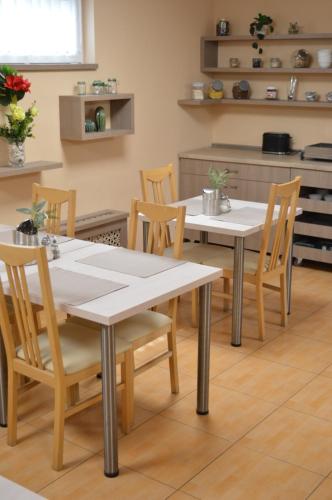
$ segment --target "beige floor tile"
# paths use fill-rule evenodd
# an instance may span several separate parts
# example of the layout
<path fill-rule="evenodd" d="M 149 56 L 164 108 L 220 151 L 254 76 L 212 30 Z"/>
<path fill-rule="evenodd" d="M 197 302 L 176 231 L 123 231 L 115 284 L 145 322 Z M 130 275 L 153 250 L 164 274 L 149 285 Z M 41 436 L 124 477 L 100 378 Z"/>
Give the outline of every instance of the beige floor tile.
<path fill-rule="evenodd" d="M 171 394 L 170 377 L 168 368 L 163 368 L 156 366 L 137 376 L 134 382 L 134 389 L 135 401 L 138 406 L 154 413 L 159 412 L 166 408 L 192 391 L 196 392 L 197 382 L 195 378 L 181 372 L 179 379 L 179 394 Z"/>
<path fill-rule="evenodd" d="M 136 367 L 143 363 L 163 353 L 167 350 L 167 340 L 166 336 L 161 336 L 136 350 L 135 353 L 135 361 Z M 177 337 L 177 345 L 187 338 L 178 334 Z M 186 330 L 180 330 L 182 332 Z"/>
<path fill-rule="evenodd" d="M 93 452 L 97 452 L 103 449 L 103 420 L 102 405 L 100 403 L 65 420 L 65 439 L 74 444 Z M 53 412 L 51 412 L 41 418 L 32 421 L 29 423 L 38 429 L 46 432 L 53 433 Z M 135 406 L 135 418 L 134 427 L 136 427 L 153 416 L 153 413 Z M 119 437 L 123 436 L 120 425 L 120 420 L 121 416 L 119 413 Z"/>
<path fill-rule="evenodd" d="M 332 469 L 332 423 L 330 422 L 285 408 L 280 408 L 246 435 L 240 442 L 246 446 L 274 457 L 305 468 L 323 475 L 327 475 Z"/>
<path fill-rule="evenodd" d="M 156 416 L 119 441 L 119 447 L 120 461 L 126 466 L 151 478 L 176 488 L 180 487 L 229 446 L 227 441 L 208 434 L 202 431 L 162 417 Z M 195 406 L 191 410 L 195 413 Z"/>
<path fill-rule="evenodd" d="M 327 342 L 332 343 L 332 305 L 328 305 L 320 309 L 304 321 L 300 322 L 294 326 L 289 330 L 289 333 L 297 335 L 314 340 Z"/>
<path fill-rule="evenodd" d="M 194 498 L 196 498 L 186 493 L 180 490 L 179 490 L 175 492 L 177 493 L 172 494 L 170 497 L 167 498 L 170 500 L 191 500 Z"/>
<path fill-rule="evenodd" d="M 330 479 L 324 479 L 317 489 L 315 489 L 313 493 L 308 497 L 308 499 L 313 500 L 332 500 L 332 480 Z"/>
<path fill-rule="evenodd" d="M 211 326 L 211 342 L 214 344 L 232 349 L 245 354 L 249 354 L 265 345 L 282 333 L 281 330 L 270 325 L 266 325 L 266 339 L 263 341 L 258 340 L 257 320 L 252 320 L 243 316 L 241 346 L 234 348 L 231 344 L 232 318 L 229 316 L 222 321 L 216 323 Z"/>
<path fill-rule="evenodd" d="M 332 392 L 332 380 L 323 376 L 318 376 L 296 394 L 288 401 L 284 404 L 289 408 L 332 421 L 332 400 L 331 396 Z"/>
<path fill-rule="evenodd" d="M 331 364 L 332 360 L 332 345 L 288 334 L 284 334 L 272 341 L 258 350 L 254 352 L 253 356 L 255 356 L 311 372 L 318 373 Z"/>
<path fill-rule="evenodd" d="M 48 433 L 39 431 L 29 424 L 22 424 L 19 429 L 17 445 L 13 447 L 7 446 L 5 437 L 0 439 L 0 474 L 12 480 L 33 491 L 38 491 L 52 481 L 60 477 L 72 468 L 77 466 L 84 460 L 90 457 L 91 453 L 79 447 L 65 441 L 64 452 L 64 467 L 62 471 L 58 472 L 54 471 L 51 466 L 52 458 L 52 436 Z"/>
<path fill-rule="evenodd" d="M 152 480 L 134 471 L 128 469 L 124 467 L 120 467 L 120 475 L 116 478 L 106 478 L 103 473 L 104 467 L 102 457 L 97 455 L 86 461 L 78 468 L 70 472 L 41 491 L 40 494 L 45 496 L 49 500 L 58 500 L 75 498 L 81 500 L 107 500 L 105 499 L 120 500 L 129 499 L 131 500 L 164 499 L 171 495 L 174 490 L 167 486 Z"/>
<path fill-rule="evenodd" d="M 211 343 L 210 356 L 210 378 L 212 378 L 239 362 L 244 357 L 243 353 L 239 352 L 236 348 L 232 349 L 226 349 Z M 197 378 L 197 356 L 198 348 L 197 339 L 188 339 L 178 344 L 178 359 L 179 373 L 189 375 L 192 377 Z M 167 368 L 168 366 L 168 360 L 161 362 L 160 366 Z"/>
<path fill-rule="evenodd" d="M 332 363 L 330 366 L 325 369 L 325 370 L 321 372 L 321 376 L 322 375 L 326 377 L 332 378 Z"/>
<path fill-rule="evenodd" d="M 230 449 L 184 486 L 183 490 L 201 499 L 220 500 L 265 500 L 269 499 L 296 500 L 303 500 L 321 480 L 320 476 L 296 466 L 279 461 L 241 446 L 237 445 Z"/>
<path fill-rule="evenodd" d="M 231 441 L 238 439 L 260 422 L 275 409 L 275 405 L 252 397 L 244 394 L 211 384 L 210 386 L 209 409 L 209 415 L 205 416 L 200 416 L 195 413 L 196 398 L 196 394 L 190 394 L 180 401 L 163 412 L 162 415 L 191 426 L 200 429 Z"/>
<path fill-rule="evenodd" d="M 18 420 L 26 423 L 50 411 L 54 408 L 54 391 L 49 387 L 44 384 L 38 384 L 38 385 L 24 392 L 19 395 L 18 404 Z"/>
<path fill-rule="evenodd" d="M 249 395 L 263 399 L 276 404 L 281 404 L 305 385 L 315 376 L 314 374 L 252 356 L 248 356 L 233 367 L 224 372 L 213 379 L 213 383 L 227 388 L 236 390 Z"/>

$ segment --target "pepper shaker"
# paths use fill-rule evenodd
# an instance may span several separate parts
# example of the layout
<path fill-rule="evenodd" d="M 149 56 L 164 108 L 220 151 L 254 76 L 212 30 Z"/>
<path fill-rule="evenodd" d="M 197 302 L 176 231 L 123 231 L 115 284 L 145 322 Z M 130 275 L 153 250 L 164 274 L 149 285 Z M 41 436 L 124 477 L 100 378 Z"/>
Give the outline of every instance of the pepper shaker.
<path fill-rule="evenodd" d="M 53 260 L 60 258 L 60 252 L 56 236 L 53 236 L 51 239 L 51 249 L 53 257 Z"/>

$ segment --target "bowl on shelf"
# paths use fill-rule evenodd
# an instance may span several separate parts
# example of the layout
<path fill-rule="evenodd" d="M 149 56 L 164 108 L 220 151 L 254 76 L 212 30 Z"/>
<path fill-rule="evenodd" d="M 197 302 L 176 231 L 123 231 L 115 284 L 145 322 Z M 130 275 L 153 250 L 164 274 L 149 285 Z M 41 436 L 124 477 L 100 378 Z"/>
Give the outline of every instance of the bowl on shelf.
<path fill-rule="evenodd" d="M 305 97 L 306 101 L 310 102 L 314 102 L 319 100 L 319 94 L 315 91 L 306 91 L 304 95 L 305 95 Z"/>

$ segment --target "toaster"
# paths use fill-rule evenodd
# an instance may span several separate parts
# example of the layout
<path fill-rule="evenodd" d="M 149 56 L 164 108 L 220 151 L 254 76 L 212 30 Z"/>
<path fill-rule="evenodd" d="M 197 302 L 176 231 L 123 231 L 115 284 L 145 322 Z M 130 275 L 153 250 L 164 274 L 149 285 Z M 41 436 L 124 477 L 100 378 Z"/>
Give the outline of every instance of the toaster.
<path fill-rule="evenodd" d="M 284 155 L 291 153 L 291 137 L 289 133 L 283 133 L 267 132 L 263 134 L 262 152 L 264 153 Z"/>

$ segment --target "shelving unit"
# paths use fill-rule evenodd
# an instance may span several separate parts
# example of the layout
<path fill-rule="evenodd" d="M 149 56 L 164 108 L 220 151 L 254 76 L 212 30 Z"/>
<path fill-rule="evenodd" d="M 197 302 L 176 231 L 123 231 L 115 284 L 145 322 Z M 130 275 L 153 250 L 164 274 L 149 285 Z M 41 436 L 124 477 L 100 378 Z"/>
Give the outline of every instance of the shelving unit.
<path fill-rule="evenodd" d="M 300 100 L 296 101 L 280 100 L 256 99 L 239 99 L 225 98 L 219 100 L 207 99 L 201 100 L 183 99 L 178 101 L 178 104 L 184 106 L 209 106 L 226 105 L 259 106 L 286 107 L 326 109 L 332 110 L 332 103 L 325 101 L 309 102 Z"/>
<path fill-rule="evenodd" d="M 43 161 L 38 161 L 34 162 L 30 162 L 26 163 L 23 167 L 17 168 L 6 166 L 0 166 L 0 179 L 19 176 L 39 173 L 42 171 L 55 169 L 62 168 L 63 164 L 59 162 Z"/>
<path fill-rule="evenodd" d="M 82 96 L 75 95 L 59 96 L 60 120 L 60 136 L 62 140 L 81 141 L 97 140 L 117 137 L 134 133 L 134 94 L 106 94 L 98 95 L 90 94 Z M 89 118 L 94 119 L 95 111 L 98 106 L 104 107 L 106 114 L 108 124 L 106 130 L 102 132 L 85 132 L 85 120 Z"/>
<path fill-rule="evenodd" d="M 223 36 L 201 37 L 201 72 L 228 73 L 277 73 L 284 74 L 288 73 L 301 74 L 323 74 L 328 75 L 332 73 L 332 69 L 310 68 L 230 68 L 218 67 L 218 58 L 219 46 L 224 43 L 239 42 L 251 42 L 256 39 L 249 35 L 232 35 L 228 36 Z M 294 42 L 304 40 L 308 41 L 327 40 L 332 40 L 332 33 L 315 33 L 311 34 L 300 34 L 290 35 L 286 34 L 266 36 L 260 43 L 271 42 L 290 41 Z"/>

